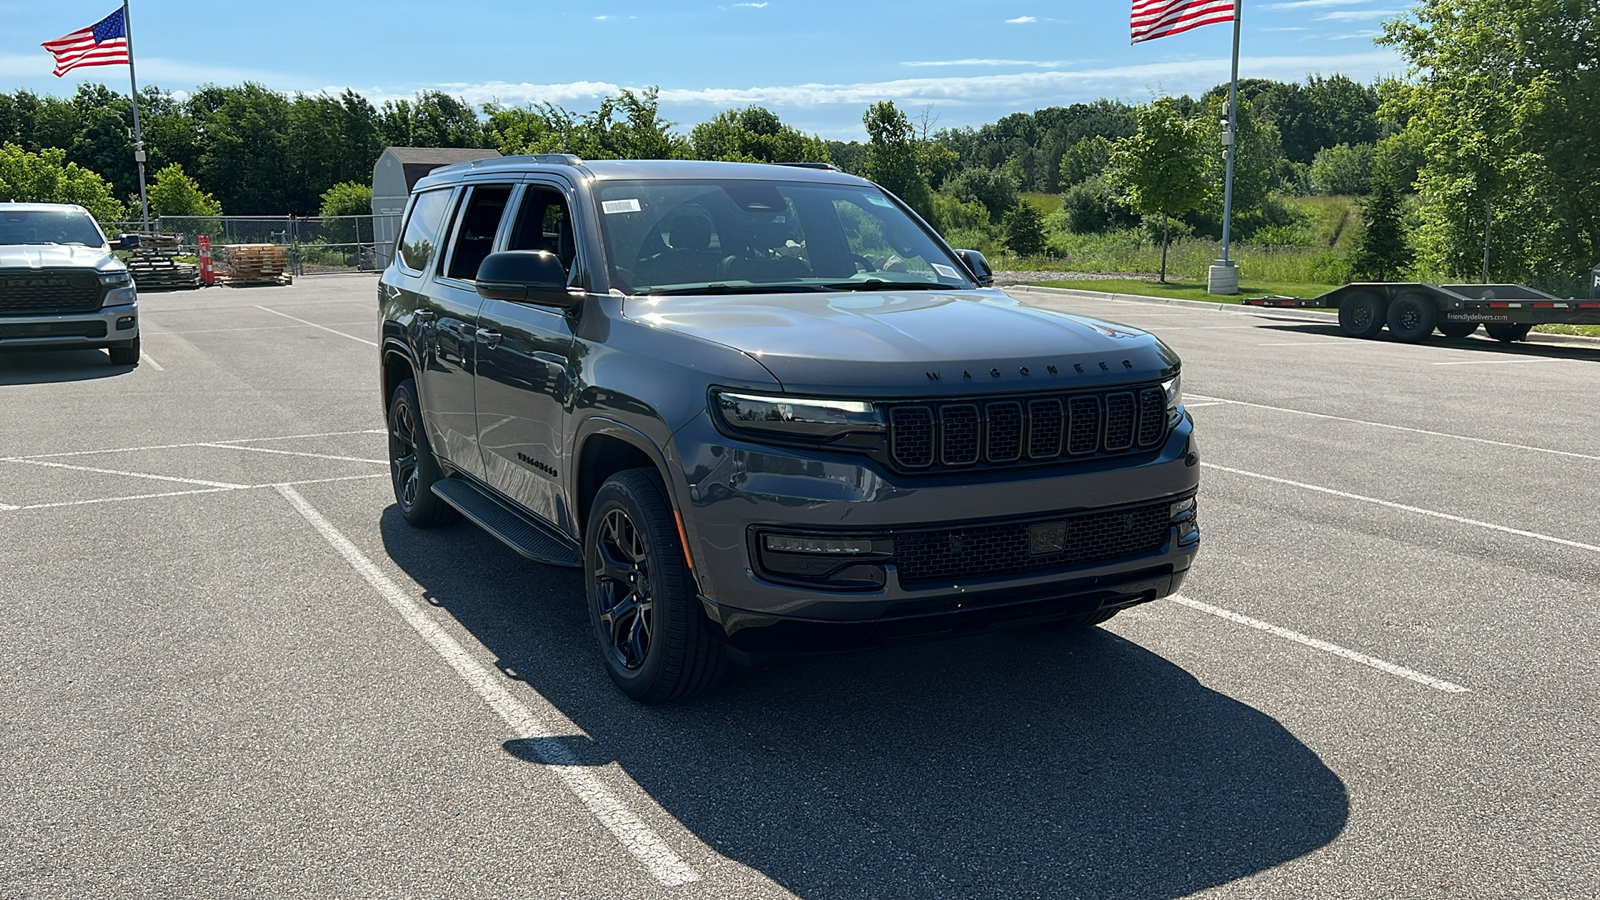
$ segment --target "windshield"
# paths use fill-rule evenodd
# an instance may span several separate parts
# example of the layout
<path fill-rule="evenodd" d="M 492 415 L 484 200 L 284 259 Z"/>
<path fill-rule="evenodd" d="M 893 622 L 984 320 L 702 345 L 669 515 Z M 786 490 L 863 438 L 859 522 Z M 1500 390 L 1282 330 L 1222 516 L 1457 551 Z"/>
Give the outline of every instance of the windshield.
<path fill-rule="evenodd" d="M 35 244 L 72 244 L 97 247 L 106 245 L 105 238 L 92 218 L 83 212 L 74 210 L 7 210 L 0 204 L 0 245 Z"/>
<path fill-rule="evenodd" d="M 662 181 L 607 181 L 598 187 L 601 225 L 613 284 L 630 293 L 751 293 L 779 291 L 969 288 L 975 287 L 945 250 L 880 190 L 872 186 L 733 180 Z"/>

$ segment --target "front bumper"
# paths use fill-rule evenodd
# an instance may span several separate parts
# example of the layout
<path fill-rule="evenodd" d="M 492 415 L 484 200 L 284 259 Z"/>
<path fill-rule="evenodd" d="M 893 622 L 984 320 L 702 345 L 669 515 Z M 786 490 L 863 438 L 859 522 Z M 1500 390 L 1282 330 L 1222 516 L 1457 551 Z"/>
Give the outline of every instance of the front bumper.
<path fill-rule="evenodd" d="M 136 300 L 127 304 L 103 307 L 93 312 L 43 315 L 0 315 L 0 350 L 79 349 L 103 348 L 128 342 L 139 336 L 138 305 Z"/>
<path fill-rule="evenodd" d="M 905 536 L 922 537 L 921 564 L 928 565 L 927 534 L 992 534 L 1005 528 L 1031 542 L 1034 528 L 1120 516 L 1126 511 L 1161 509 L 1195 495 L 1199 469 L 1191 422 L 1186 413 L 1163 445 L 1148 453 L 1050 466 L 977 469 L 946 475 L 899 476 L 860 456 L 745 443 L 722 434 L 703 416 L 675 434 L 675 448 L 694 448 L 691 457 L 679 460 L 686 478 L 677 491 L 696 578 L 707 615 L 734 648 L 763 652 L 842 648 L 977 629 L 1008 622 L 1062 618 L 1164 597 L 1176 591 L 1199 548 L 1195 522 L 1147 524 L 1155 536 L 1126 551 L 1071 558 L 1031 557 L 1032 547 L 1008 557 L 1015 565 L 985 566 L 979 553 L 971 573 L 936 563 L 919 574 L 902 578 Z M 774 572 L 758 543 L 774 532 L 882 550 L 874 574 L 844 586 L 807 584 Z"/>

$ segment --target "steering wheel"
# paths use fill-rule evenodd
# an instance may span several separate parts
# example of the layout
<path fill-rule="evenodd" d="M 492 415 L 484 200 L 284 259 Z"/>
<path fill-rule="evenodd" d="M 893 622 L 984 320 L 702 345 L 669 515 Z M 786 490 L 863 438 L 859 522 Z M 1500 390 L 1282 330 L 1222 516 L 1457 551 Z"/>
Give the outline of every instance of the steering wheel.
<path fill-rule="evenodd" d="M 859 266 L 861 271 L 870 272 L 877 271 L 877 267 L 869 259 L 864 256 L 856 254 L 847 254 L 848 259 Z"/>

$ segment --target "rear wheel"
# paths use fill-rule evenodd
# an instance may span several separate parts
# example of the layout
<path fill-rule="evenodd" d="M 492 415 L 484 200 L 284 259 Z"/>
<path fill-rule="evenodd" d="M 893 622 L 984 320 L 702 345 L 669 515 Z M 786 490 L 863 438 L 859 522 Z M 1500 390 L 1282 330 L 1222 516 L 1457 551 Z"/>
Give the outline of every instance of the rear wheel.
<path fill-rule="evenodd" d="M 459 513 L 431 490 L 433 484 L 445 476 L 433 454 L 420 418 L 420 410 L 414 379 L 406 379 L 399 384 L 391 397 L 388 416 L 389 454 L 393 489 L 401 514 L 409 524 L 418 527 L 431 527 L 450 523 L 459 519 Z"/>
<path fill-rule="evenodd" d="M 1484 325 L 1487 335 L 1498 341 L 1509 343 L 1523 340 L 1531 330 L 1532 324 L 1497 323 Z"/>
<path fill-rule="evenodd" d="M 140 361 L 141 350 L 139 337 L 136 337 L 130 341 L 115 345 L 108 348 L 109 357 L 111 365 L 124 365 L 137 366 Z"/>
<path fill-rule="evenodd" d="M 1400 294 L 1390 305 L 1387 316 L 1387 323 L 1392 336 L 1402 342 L 1419 343 L 1428 339 L 1433 333 L 1437 319 L 1437 308 L 1428 296 L 1414 291 Z"/>
<path fill-rule="evenodd" d="M 1479 327 L 1477 322 L 1445 322 L 1437 324 L 1437 331 L 1446 338 L 1458 339 L 1467 337 L 1475 333 Z"/>
<path fill-rule="evenodd" d="M 1384 326 L 1386 309 L 1384 300 L 1377 292 L 1367 291 L 1358 291 L 1347 294 L 1339 303 L 1338 318 L 1341 329 L 1348 335 L 1360 338 L 1374 338 L 1381 332 Z"/>
<path fill-rule="evenodd" d="M 709 689 L 720 679 L 726 663 L 723 648 L 709 630 L 689 572 L 672 511 L 658 477 L 651 470 L 635 469 L 618 473 L 606 481 L 596 495 L 587 523 L 584 546 L 588 604 L 591 623 L 607 673 L 622 692 L 641 703 L 658 703 L 684 699 Z"/>

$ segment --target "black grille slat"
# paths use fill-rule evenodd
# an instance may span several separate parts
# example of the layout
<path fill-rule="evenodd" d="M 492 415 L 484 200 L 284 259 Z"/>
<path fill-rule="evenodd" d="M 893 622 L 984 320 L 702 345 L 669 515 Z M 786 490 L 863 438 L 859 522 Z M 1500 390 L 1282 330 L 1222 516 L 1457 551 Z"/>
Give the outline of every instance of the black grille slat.
<path fill-rule="evenodd" d="M 1015 461 L 1020 458 L 1022 451 L 1023 427 L 1022 403 L 1015 401 L 1001 401 L 987 404 L 985 408 L 986 426 L 986 440 L 985 461 L 992 463 L 1006 463 Z"/>
<path fill-rule="evenodd" d="M 1136 508 L 1080 514 L 1049 522 L 1064 525 L 1065 539 L 1061 552 L 1037 556 L 1029 554 L 1030 527 L 1041 522 L 1031 521 L 904 533 L 895 536 L 895 559 L 900 582 L 905 585 L 998 575 L 1090 564 L 1136 553 L 1156 551 L 1164 545 L 1170 530 L 1170 503 L 1165 501 Z"/>
<path fill-rule="evenodd" d="M 42 272 L 22 274 L 0 274 L 0 314 L 63 313 L 95 311 L 101 307 L 101 295 L 98 279 L 95 275 L 82 273 L 64 274 Z"/>
<path fill-rule="evenodd" d="M 1077 456 L 1095 453 L 1100 447 L 1101 430 L 1100 399 L 1095 395 L 1078 395 L 1070 398 L 1068 402 L 1069 417 L 1068 434 L 1068 453 Z"/>
<path fill-rule="evenodd" d="M 1166 429 L 1166 400 L 1165 393 L 1161 388 L 1153 387 L 1144 389 L 1140 393 L 1139 420 L 1137 441 L 1140 447 L 1150 447 L 1159 443 Z"/>
<path fill-rule="evenodd" d="M 891 457 L 896 464 L 906 468 L 922 468 L 931 465 L 934 459 L 933 416 L 930 408 L 922 406 L 894 407 L 890 412 L 891 435 L 890 446 Z"/>
<path fill-rule="evenodd" d="M 1034 400 L 1029 402 L 1029 458 L 1036 460 L 1054 459 L 1061 454 L 1064 418 L 1061 400 Z"/>
<path fill-rule="evenodd" d="M 1126 450 L 1133 445 L 1137 407 L 1134 394 L 1130 392 L 1117 392 L 1105 396 L 1106 413 L 1105 434 L 1103 445 L 1106 450 L 1114 452 Z"/>
<path fill-rule="evenodd" d="M 940 407 L 940 425 L 941 461 L 948 466 L 964 466 L 977 462 L 982 425 L 977 406 L 973 404 L 948 404 Z"/>

